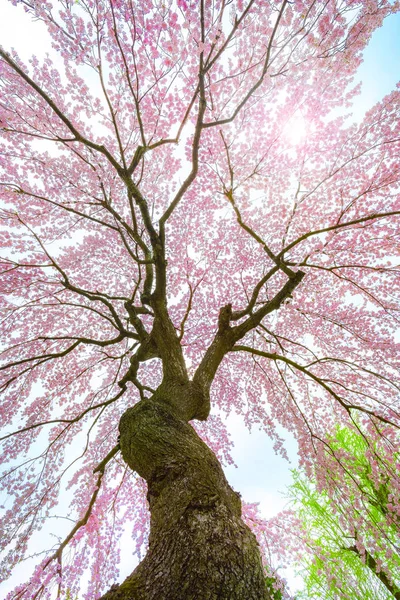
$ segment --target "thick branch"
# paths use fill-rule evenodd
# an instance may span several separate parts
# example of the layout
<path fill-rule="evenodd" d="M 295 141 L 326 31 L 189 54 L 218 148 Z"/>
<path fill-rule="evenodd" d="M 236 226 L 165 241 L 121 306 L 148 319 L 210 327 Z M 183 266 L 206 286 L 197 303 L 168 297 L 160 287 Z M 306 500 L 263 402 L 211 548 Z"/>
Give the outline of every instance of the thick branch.
<path fill-rule="evenodd" d="M 291 296 L 294 290 L 300 283 L 304 276 L 303 271 L 298 271 L 286 283 L 273 299 L 266 303 L 259 309 L 248 317 L 244 322 L 237 326 L 232 327 L 228 324 L 236 315 L 232 311 L 230 304 L 220 310 L 219 327 L 217 333 L 198 367 L 194 376 L 193 381 L 201 385 L 205 393 L 209 393 L 210 387 L 219 366 L 227 352 L 233 349 L 234 345 L 250 331 L 259 325 L 263 318 L 268 314 L 279 309 L 282 304 L 287 298 Z"/>

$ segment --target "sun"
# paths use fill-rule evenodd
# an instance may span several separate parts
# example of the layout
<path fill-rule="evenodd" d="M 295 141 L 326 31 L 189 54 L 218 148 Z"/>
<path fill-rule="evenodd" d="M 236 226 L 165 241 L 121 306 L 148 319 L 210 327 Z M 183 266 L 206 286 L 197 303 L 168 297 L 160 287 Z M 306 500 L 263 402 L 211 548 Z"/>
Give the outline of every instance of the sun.
<path fill-rule="evenodd" d="M 289 140 L 292 145 L 297 145 L 303 142 L 307 134 L 307 123 L 303 116 L 299 113 L 295 113 L 288 121 L 285 126 L 284 131 L 285 137 Z"/>

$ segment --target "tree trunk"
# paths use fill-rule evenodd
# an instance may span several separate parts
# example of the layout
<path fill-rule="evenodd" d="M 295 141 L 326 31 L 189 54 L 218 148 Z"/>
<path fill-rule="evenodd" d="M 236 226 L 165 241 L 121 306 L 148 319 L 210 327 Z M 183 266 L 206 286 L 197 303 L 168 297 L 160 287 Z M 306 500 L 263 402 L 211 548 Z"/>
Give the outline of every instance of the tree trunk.
<path fill-rule="evenodd" d="M 138 567 L 120 586 L 116 586 L 103 596 L 103 600 L 270 600 L 258 545 L 254 535 L 241 519 L 241 503 L 239 495 L 229 486 L 217 458 L 187 422 L 179 418 L 176 411 L 156 394 L 152 399 L 141 401 L 122 416 L 120 424 L 120 444 L 123 457 L 129 466 L 147 481 L 151 524 L 148 553 Z"/>

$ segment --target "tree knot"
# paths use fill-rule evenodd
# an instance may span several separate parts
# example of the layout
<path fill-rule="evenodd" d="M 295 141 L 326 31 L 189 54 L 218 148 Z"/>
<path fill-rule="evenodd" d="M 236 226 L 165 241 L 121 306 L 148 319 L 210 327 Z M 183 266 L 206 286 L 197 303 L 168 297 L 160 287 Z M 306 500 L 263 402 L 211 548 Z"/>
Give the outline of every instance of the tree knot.
<path fill-rule="evenodd" d="M 226 330 L 230 329 L 230 322 L 232 315 L 232 304 L 227 304 L 227 305 L 221 308 L 219 313 L 218 324 L 218 332 L 223 334 Z"/>

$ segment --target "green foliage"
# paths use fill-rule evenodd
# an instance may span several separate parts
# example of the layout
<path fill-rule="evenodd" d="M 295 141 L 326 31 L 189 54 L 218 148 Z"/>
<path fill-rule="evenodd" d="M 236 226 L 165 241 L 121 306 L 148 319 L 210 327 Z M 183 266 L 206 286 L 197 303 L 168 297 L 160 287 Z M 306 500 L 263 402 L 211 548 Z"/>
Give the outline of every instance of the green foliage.
<path fill-rule="evenodd" d="M 283 596 L 282 597 L 282 592 L 280 589 L 276 589 L 276 578 L 274 577 L 267 576 L 266 578 L 266 582 L 267 590 L 269 593 L 271 600 L 282 600 Z"/>
<path fill-rule="evenodd" d="M 398 477 L 398 463 L 386 464 L 383 448 L 371 447 L 362 434 L 346 428 L 338 428 L 334 437 L 328 442 L 333 456 L 340 459 L 341 471 L 330 468 L 327 460 L 325 479 L 326 489 L 321 489 L 321 484 L 317 485 L 316 479 L 309 479 L 302 473 L 294 471 L 294 482 L 289 491 L 296 513 L 302 522 L 304 538 L 307 550 L 300 560 L 300 567 L 305 583 L 305 590 L 298 598 L 310 599 L 389 600 L 400 598 L 400 569 L 399 542 L 400 520 L 393 507 L 392 481 L 387 474 L 392 472 L 394 478 Z"/>

